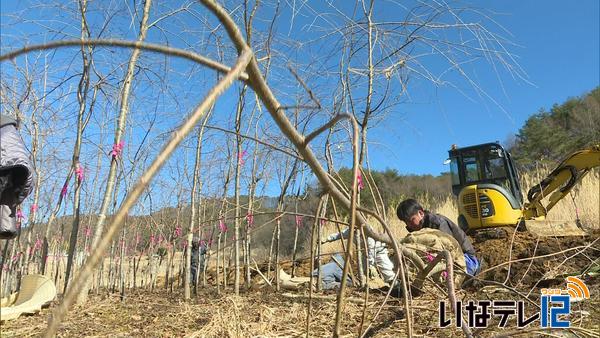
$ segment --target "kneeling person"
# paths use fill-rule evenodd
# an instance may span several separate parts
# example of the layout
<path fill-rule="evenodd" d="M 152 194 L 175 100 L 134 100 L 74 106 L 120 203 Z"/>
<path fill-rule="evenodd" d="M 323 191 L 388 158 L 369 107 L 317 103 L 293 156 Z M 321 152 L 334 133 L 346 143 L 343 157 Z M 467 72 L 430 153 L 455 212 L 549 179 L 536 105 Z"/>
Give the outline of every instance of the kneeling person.
<path fill-rule="evenodd" d="M 371 272 L 371 276 L 380 275 L 385 283 L 391 285 L 395 277 L 395 267 L 388 255 L 388 249 L 385 243 L 380 242 L 370 237 L 367 237 L 367 262 Z M 345 228 L 342 232 L 330 234 L 327 238 L 321 241 L 322 243 L 326 243 L 338 240 L 342 238 L 347 239 L 349 235 L 349 228 Z"/>
<path fill-rule="evenodd" d="M 432 213 L 425 209 L 414 199 L 407 199 L 400 203 L 397 209 L 397 217 L 404 222 L 408 231 L 412 232 L 427 228 L 437 229 L 446 233 L 454 237 L 461 247 L 464 255 L 466 266 L 466 272 L 470 275 L 476 275 L 480 270 L 480 264 L 475 255 L 475 249 L 464 231 L 448 218 L 442 215 Z"/>

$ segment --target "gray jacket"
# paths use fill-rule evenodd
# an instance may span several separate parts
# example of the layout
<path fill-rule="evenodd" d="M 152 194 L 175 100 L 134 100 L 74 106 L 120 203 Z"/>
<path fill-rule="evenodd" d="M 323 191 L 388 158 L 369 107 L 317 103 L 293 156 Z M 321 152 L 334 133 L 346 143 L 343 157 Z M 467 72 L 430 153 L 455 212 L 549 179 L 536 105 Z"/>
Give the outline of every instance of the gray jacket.
<path fill-rule="evenodd" d="M 462 248 L 463 253 L 467 253 L 475 256 L 475 250 L 470 240 L 462 229 L 459 228 L 456 224 L 446 217 L 442 215 L 430 213 L 429 211 L 425 211 L 425 217 L 423 221 L 423 227 L 428 228 L 437 229 L 446 233 L 454 237 Z"/>
<path fill-rule="evenodd" d="M 16 128 L 17 124 L 15 120 L 5 115 L 0 115 L 0 239 L 10 239 L 16 237 L 17 233 L 15 220 L 16 214 L 16 208 L 30 193 L 33 187 L 33 167 L 29 158 L 29 154 L 17 129 Z"/>

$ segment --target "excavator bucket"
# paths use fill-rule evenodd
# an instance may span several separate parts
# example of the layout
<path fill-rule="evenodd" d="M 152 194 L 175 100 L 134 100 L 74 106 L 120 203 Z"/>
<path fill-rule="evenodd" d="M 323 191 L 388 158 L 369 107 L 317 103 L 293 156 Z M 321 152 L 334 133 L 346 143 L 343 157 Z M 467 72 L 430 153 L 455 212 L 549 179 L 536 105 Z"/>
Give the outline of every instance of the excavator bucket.
<path fill-rule="evenodd" d="M 585 236 L 586 234 L 577 224 L 575 221 L 563 221 L 541 220 L 525 220 L 525 225 L 526 229 L 533 234 L 542 237 L 546 237 L 551 236 L 556 237 L 579 236 Z"/>

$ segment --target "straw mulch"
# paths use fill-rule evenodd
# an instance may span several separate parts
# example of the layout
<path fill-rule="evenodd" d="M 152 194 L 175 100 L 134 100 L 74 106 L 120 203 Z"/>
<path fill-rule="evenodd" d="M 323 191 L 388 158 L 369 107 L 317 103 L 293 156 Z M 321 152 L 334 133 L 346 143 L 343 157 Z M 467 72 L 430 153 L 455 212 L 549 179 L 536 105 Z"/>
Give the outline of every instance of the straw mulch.
<path fill-rule="evenodd" d="M 128 290 L 125 298 L 103 291 L 93 293 L 85 306 L 72 309 L 58 331 L 59 337 L 293 337 L 306 336 L 308 294 L 307 290 L 274 292 L 273 288 L 264 285 L 234 296 L 231 286 L 217 295 L 214 285 L 200 289 L 190 302 L 184 302 L 179 288 L 170 293 L 162 287 L 154 290 Z M 590 337 L 600 335 L 600 277 L 600 234 L 596 232 L 581 238 L 538 238 L 526 233 L 509 234 L 504 238 L 475 241 L 475 245 L 483 260 L 484 268 L 479 280 L 459 291 L 456 296 L 464 302 L 471 300 L 524 300 L 524 295 L 528 295 L 530 301 L 526 303 L 526 311 L 529 316 L 536 310 L 535 303 L 539 304 L 539 292 L 542 287 L 565 288 L 565 275 L 585 273 L 582 277 L 591 291 L 591 299 L 572 304 L 570 332 L 540 332 L 538 321 L 524 330 L 516 330 L 515 317 L 511 318 L 506 329 L 497 328 L 498 318 L 492 318 L 486 329 L 473 331 L 477 336 L 492 337 L 498 334 L 529 336 L 545 335 Z M 344 312 L 341 335 L 356 337 L 362 332 L 367 332 L 366 337 L 401 337 L 406 335 L 407 327 L 401 299 L 390 296 L 384 304 L 385 293 L 376 289 L 370 291 L 362 330 L 364 290 L 350 289 Z M 439 300 L 446 300 L 445 289 L 427 282 L 425 293 L 412 300 L 413 329 L 416 336 L 435 337 L 462 336 L 462 332 L 452 324 L 450 328 L 440 329 L 438 323 Z M 313 299 L 308 335 L 312 337 L 327 337 L 332 335 L 336 311 L 335 292 L 324 292 Z M 39 336 L 45 328 L 52 309 L 43 309 L 41 313 L 1 323 L 0 337 L 28 337 Z M 301 265 L 297 270 L 304 275 L 311 269 Z M 381 312 L 375 317 L 382 304 Z"/>

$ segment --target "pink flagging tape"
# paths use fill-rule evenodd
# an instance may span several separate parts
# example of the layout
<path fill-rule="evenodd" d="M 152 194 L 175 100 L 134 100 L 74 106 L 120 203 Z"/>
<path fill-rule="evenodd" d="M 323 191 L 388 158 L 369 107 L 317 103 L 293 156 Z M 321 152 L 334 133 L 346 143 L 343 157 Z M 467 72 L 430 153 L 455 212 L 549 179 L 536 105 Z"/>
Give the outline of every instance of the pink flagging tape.
<path fill-rule="evenodd" d="M 111 153 L 112 157 L 117 158 L 121 156 L 124 146 L 124 142 L 122 139 L 118 144 L 114 144 L 112 148 Z"/>

